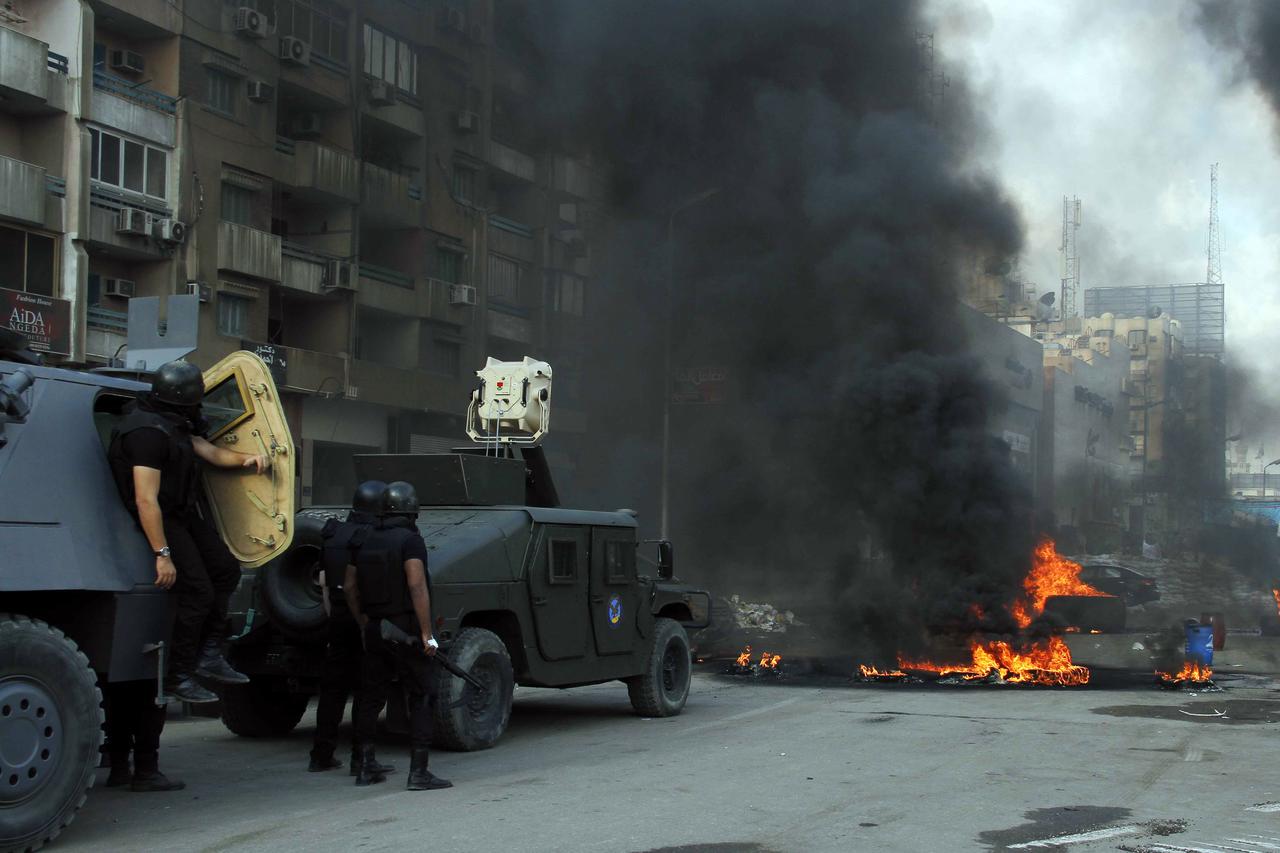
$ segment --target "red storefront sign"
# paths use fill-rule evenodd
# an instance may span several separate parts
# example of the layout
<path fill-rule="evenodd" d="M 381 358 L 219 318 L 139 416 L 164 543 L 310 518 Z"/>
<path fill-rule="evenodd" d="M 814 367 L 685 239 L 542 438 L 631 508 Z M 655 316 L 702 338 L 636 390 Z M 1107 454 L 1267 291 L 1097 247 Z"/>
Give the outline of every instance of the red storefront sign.
<path fill-rule="evenodd" d="M 0 288 L 0 327 L 10 329 L 27 339 L 32 350 L 60 355 L 69 355 L 71 339 L 71 303 L 66 300 Z"/>

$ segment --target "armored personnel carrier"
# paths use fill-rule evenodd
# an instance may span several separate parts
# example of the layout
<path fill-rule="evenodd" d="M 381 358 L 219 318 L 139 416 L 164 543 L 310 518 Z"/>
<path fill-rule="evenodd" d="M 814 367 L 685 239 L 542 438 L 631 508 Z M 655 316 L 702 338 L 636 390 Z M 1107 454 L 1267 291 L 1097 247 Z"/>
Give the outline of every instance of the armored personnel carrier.
<path fill-rule="evenodd" d="M 173 597 L 156 588 L 152 550 L 121 501 L 109 470 L 106 453 L 112 430 L 125 405 L 150 388 L 143 370 L 84 372 L 42 366 L 39 356 L 5 332 L 0 339 L 0 851 L 36 849 L 58 834 L 75 816 L 93 783 L 102 739 L 101 687 L 110 682 L 155 678 L 164 671 Z M 205 504 L 234 553 L 246 567 L 260 566 L 290 546 L 293 530 L 292 444 L 270 371 L 254 354 L 235 353 L 206 372 L 206 410 L 214 424 L 212 440 L 263 447 L 275 459 L 270 473 L 211 471 L 206 475 Z M 194 348 L 196 297 L 169 299 L 169 327 L 175 340 L 183 317 L 189 320 L 191 348 L 150 350 L 152 367 Z M 156 330 L 159 304 L 136 299 L 130 315 L 151 311 L 150 328 Z"/>
<path fill-rule="evenodd" d="M 486 749 L 500 739 L 510 719 L 513 685 L 563 688 L 618 680 L 626 684 L 633 708 L 643 716 L 673 716 L 683 709 L 690 686 L 691 664 L 687 631 L 708 623 L 710 596 L 675 581 L 669 542 L 640 543 L 635 513 L 590 511 L 562 508 L 539 442 L 550 425 L 551 366 L 527 358 L 520 362 L 488 361 L 468 409 L 467 431 L 474 445 L 452 453 L 357 456 L 357 478 L 413 482 L 422 503 L 418 526 L 428 546 L 434 628 L 445 654 L 486 685 L 481 691 L 443 672 L 438 682 L 436 739 L 440 746 L 460 750 Z M 328 518 L 345 517 L 348 507 L 311 507 L 298 514 L 293 548 L 243 581 L 237 600 L 243 621 L 231 655 L 235 667 L 253 677 L 250 684 L 223 693 L 223 721 L 233 732 L 248 736 L 281 735 L 296 726 L 316 688 L 323 659 L 324 610 L 317 576 L 321 529 Z"/>

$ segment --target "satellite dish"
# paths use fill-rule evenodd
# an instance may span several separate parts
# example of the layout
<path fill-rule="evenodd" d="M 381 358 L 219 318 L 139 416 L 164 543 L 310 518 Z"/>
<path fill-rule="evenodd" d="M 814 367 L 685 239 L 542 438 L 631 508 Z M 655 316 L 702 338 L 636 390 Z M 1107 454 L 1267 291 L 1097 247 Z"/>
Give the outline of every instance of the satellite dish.
<path fill-rule="evenodd" d="M 1040 322 L 1045 322 L 1051 320 L 1054 312 L 1053 308 L 1055 300 L 1055 293 L 1051 291 L 1041 296 L 1034 306 L 1036 320 Z"/>

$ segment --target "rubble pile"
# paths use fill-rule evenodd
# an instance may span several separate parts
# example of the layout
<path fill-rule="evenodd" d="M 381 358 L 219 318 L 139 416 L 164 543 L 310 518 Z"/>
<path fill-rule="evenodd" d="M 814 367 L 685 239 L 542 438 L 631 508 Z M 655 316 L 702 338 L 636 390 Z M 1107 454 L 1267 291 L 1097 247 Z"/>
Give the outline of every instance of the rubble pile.
<path fill-rule="evenodd" d="M 748 630 L 778 633 L 785 633 L 789 627 L 804 624 L 797 620 L 792 610 L 780 611 L 768 604 L 743 602 L 738 594 L 734 594 L 729 599 L 737 627 Z"/>

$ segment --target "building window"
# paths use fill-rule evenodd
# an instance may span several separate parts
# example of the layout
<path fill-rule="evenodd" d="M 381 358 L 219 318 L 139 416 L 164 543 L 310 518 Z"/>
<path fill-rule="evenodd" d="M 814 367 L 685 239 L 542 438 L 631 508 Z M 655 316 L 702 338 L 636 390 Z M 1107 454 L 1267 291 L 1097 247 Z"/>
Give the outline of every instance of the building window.
<path fill-rule="evenodd" d="M 213 69 L 206 69 L 208 84 L 208 90 L 207 105 L 212 109 L 225 115 L 234 117 L 236 110 L 236 101 L 238 90 L 239 79 L 227 73 Z"/>
<path fill-rule="evenodd" d="M 1142 347 L 1145 341 L 1146 335 L 1145 330 L 1133 330 L 1128 333 L 1128 346 L 1132 349 L 1138 349 Z"/>
<path fill-rule="evenodd" d="M 221 186 L 222 195 L 221 204 L 221 217 L 224 221 L 247 226 L 252 226 L 252 213 L 254 193 L 247 189 L 224 181 Z"/>
<path fill-rule="evenodd" d="M 461 363 L 461 342 L 433 328 L 425 323 L 421 330 L 421 367 L 431 373 L 456 378 L 459 374 Z"/>
<path fill-rule="evenodd" d="M 366 23 L 363 30 L 363 69 L 365 74 L 392 84 L 401 91 L 416 96 L 418 91 L 418 62 L 416 50 L 410 45 Z"/>
<path fill-rule="evenodd" d="M 90 158 L 91 178 L 105 184 L 163 200 L 167 194 L 167 152 L 163 150 L 95 128 L 90 128 L 91 146 Z"/>
<path fill-rule="evenodd" d="M 223 292 L 219 292 L 217 299 L 217 329 L 219 334 L 234 337 L 247 337 L 249 308 L 253 300 L 249 298 Z"/>
<path fill-rule="evenodd" d="M 561 275 L 557 286 L 553 288 L 553 309 L 558 312 L 578 316 L 583 315 L 584 293 L 584 284 L 583 280 L 574 276 Z"/>
<path fill-rule="evenodd" d="M 476 169 L 463 165 L 455 164 L 452 179 L 452 194 L 455 200 L 463 202 L 475 202 L 475 193 L 478 173 Z"/>
<path fill-rule="evenodd" d="M 56 241 L 52 236 L 0 226 L 0 258 L 5 259 L 0 265 L 0 287 L 51 297 L 55 291 L 57 255 L 55 251 Z"/>
<path fill-rule="evenodd" d="M 342 63 L 347 62 L 347 36 L 348 12 L 331 0 L 277 0 L 276 11 L 276 24 L 279 35 L 296 37 L 308 43 L 314 53 Z"/>
<path fill-rule="evenodd" d="M 495 254 L 490 254 L 489 259 L 488 294 L 490 300 L 514 307 L 522 306 L 521 289 L 522 268 L 517 261 Z"/>
<path fill-rule="evenodd" d="M 436 253 L 436 278 L 448 283 L 461 283 L 462 253 L 451 249 L 437 248 Z"/>
<path fill-rule="evenodd" d="M 87 285 L 86 302 L 88 307 L 100 307 L 102 302 L 102 284 L 100 274 L 92 272 L 88 274 Z"/>

